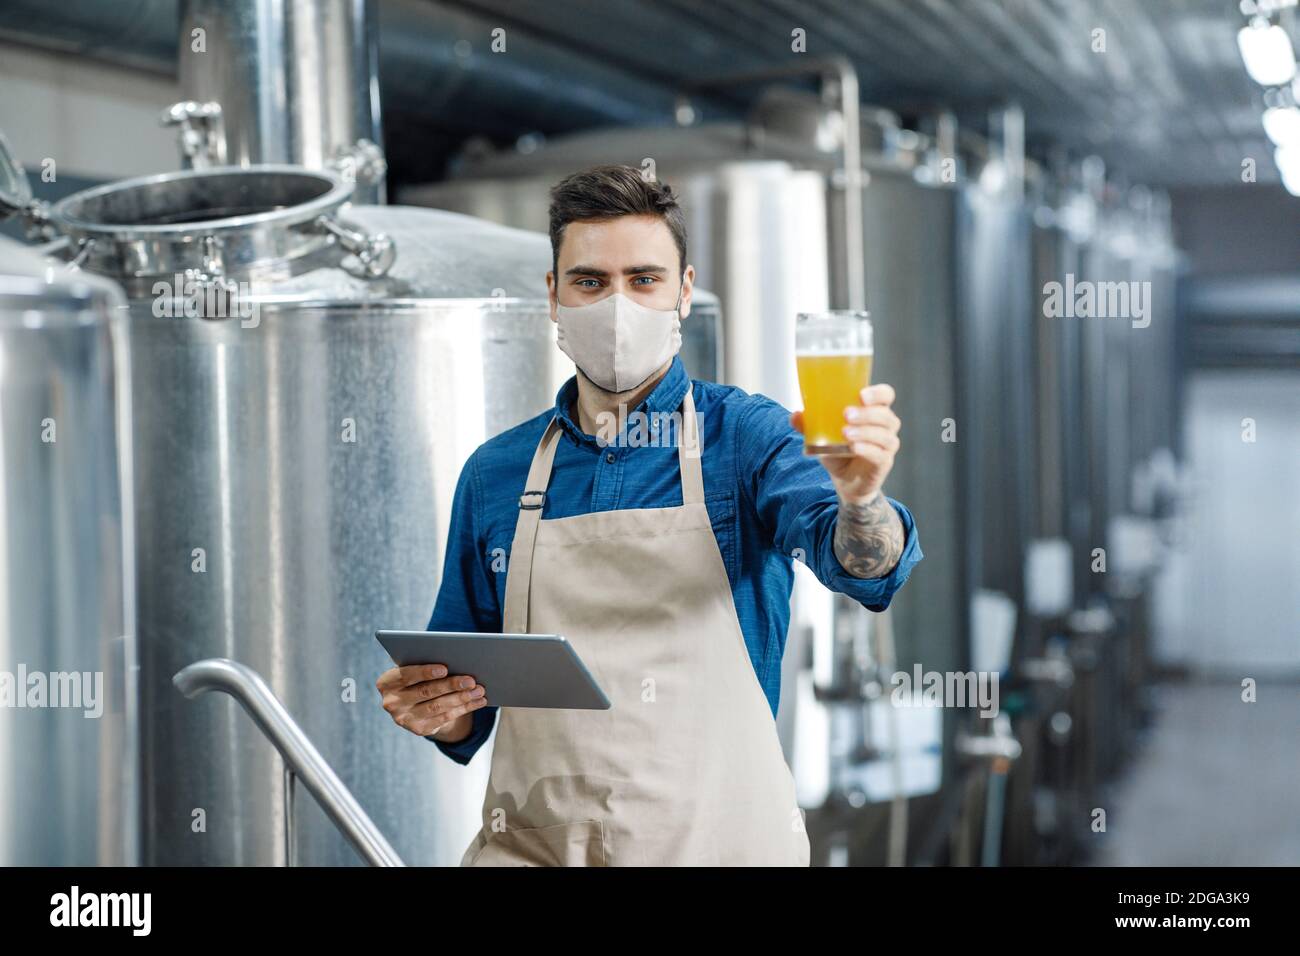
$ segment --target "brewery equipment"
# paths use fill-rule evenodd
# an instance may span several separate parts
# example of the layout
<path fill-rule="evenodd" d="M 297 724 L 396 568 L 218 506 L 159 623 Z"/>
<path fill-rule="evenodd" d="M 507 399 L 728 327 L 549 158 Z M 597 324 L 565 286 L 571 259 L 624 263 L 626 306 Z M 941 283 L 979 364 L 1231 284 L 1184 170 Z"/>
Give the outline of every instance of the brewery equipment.
<path fill-rule="evenodd" d="M 0 865 L 128 865 L 137 862 L 137 750 L 129 425 L 125 413 L 128 372 L 120 318 L 121 292 L 107 281 L 70 270 L 6 239 L 0 239 Z M 10 169 L 0 206 L 14 210 L 22 174 Z M 9 157 L 0 149 L 0 170 Z"/>
<path fill-rule="evenodd" d="M 223 699 L 184 700 L 170 681 L 181 668 L 204 658 L 231 658 L 260 675 L 404 859 L 415 864 L 454 863 L 476 827 L 491 749 L 466 769 L 391 723 L 372 685 L 389 663 L 371 636 L 377 627 L 422 628 L 437 596 L 451 505 L 462 464 L 479 443 L 547 409 L 572 366 L 555 347 L 544 280 L 551 259 L 547 238 L 451 213 L 358 204 L 381 193 L 382 158 L 365 144 L 378 119 L 367 14 L 361 0 L 220 4 L 191 0 L 183 9 L 181 86 L 190 99 L 164 112 L 164 121 L 180 127 L 186 170 L 99 186 L 27 215 L 77 268 L 115 278 L 127 292 L 126 344 L 140 375 L 132 382 L 140 672 L 141 861 L 150 864 L 349 863 L 358 858 L 316 805 L 304 803 L 291 821 L 290 789 L 275 749 Z M 681 349 L 694 375 L 710 378 L 717 360 L 718 299 L 697 288 Z"/>
<path fill-rule="evenodd" d="M 332 169 L 354 184 L 357 202 L 384 202 L 387 166 L 382 149 L 373 7 L 364 0 L 301 0 L 279 5 L 260 0 L 185 0 L 181 4 L 178 74 L 186 99 L 163 110 L 162 123 L 179 128 L 182 166 L 199 169 L 222 165 L 295 164 L 314 169 Z"/>
<path fill-rule="evenodd" d="M 374 697 L 373 680 L 389 665 L 371 637 L 376 626 L 422 628 L 436 597 L 451 500 L 463 461 L 485 439 L 549 407 L 571 367 L 555 347 L 543 280 L 551 255 L 545 237 L 442 211 L 347 205 L 353 186 L 332 174 L 288 166 L 194 170 L 115 183 L 66 198 L 51 214 L 84 268 L 121 280 L 130 300 L 128 342 L 138 375 L 133 382 L 141 666 L 144 858 L 147 863 L 282 863 L 283 782 L 274 750 L 219 700 L 184 701 L 170 683 L 177 670 L 203 657 L 230 657 L 262 674 L 404 858 L 413 863 L 450 862 L 474 829 L 486 759 L 467 771 L 394 725 Z M 309 864 L 352 862 L 354 856 L 316 807 L 304 806 L 298 822 L 298 858 Z M 692 341 L 714 328 L 717 300 L 700 293 Z"/>
<path fill-rule="evenodd" d="M 1030 428 L 1022 445 L 1031 475 L 1023 586 L 1023 621 L 1008 694 L 1026 752 L 1012 779 L 1006 849 L 1009 862 L 1058 864 L 1076 861 L 1087 841 L 1088 808 L 1096 805 L 1098 786 L 1118 770 L 1142 715 L 1149 573 L 1156 556 L 1155 515 L 1172 506 L 1160 463 L 1171 456 L 1176 418 L 1172 277 L 1176 260 L 1158 201 L 1139 189 L 1133 206 L 1103 180 L 1099 162 L 1089 158 L 1077 178 L 1065 169 L 1034 183 L 1031 302 Z"/>

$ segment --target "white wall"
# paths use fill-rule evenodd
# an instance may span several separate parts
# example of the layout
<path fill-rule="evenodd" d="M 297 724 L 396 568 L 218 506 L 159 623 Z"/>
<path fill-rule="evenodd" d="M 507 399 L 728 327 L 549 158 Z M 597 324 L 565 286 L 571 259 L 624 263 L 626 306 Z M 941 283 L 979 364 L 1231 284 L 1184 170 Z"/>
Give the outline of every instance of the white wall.
<path fill-rule="evenodd" d="M 181 98 L 176 81 L 158 75 L 104 65 L 71 55 L 57 55 L 0 43 L 0 128 L 33 179 L 38 178 L 44 159 L 53 158 L 56 174 L 98 179 L 110 179 L 177 170 L 179 162 L 175 131 L 162 128 L 157 121 L 162 109 Z"/>
<path fill-rule="evenodd" d="M 1300 674 L 1300 373 L 1265 370 L 1228 370 L 1196 373 L 1189 381 L 1186 427 L 1188 456 L 1194 473 L 1195 495 L 1185 528 L 1183 547 L 1174 553 L 1158 592 L 1162 622 L 1155 651 L 1160 658 L 1210 673 L 1262 677 Z M 1255 420 L 1255 442 L 1243 441 L 1243 418 Z"/>

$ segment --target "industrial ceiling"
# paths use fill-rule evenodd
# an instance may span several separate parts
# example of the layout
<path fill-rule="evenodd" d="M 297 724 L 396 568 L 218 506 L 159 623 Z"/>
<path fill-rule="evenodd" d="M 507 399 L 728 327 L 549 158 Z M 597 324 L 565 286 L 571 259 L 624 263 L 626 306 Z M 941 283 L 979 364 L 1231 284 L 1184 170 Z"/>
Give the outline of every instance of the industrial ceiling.
<path fill-rule="evenodd" d="M 484 135 L 501 144 L 530 131 L 550 134 L 599 125 L 673 122 L 673 94 L 682 83 L 790 62 L 792 30 L 805 30 L 807 54 L 845 53 L 858 67 L 864 99 L 906 114 L 950 104 L 969 125 L 982 127 L 990 107 L 1016 100 L 1025 108 L 1031 153 L 1060 143 L 1074 156 L 1099 153 L 1111 169 L 1135 182 L 1182 187 L 1240 184 L 1244 159 L 1255 159 L 1260 182 L 1278 180 L 1262 128 L 1263 93 L 1247 76 L 1234 40 L 1246 19 L 1235 0 L 374 0 L 389 159 L 399 180 L 436 179 L 445 160 L 471 135 Z M 175 74 L 179 0 L 63 0 L 8 0 L 0 6 L 0 38 Z M 740 95 L 704 103 L 704 115 L 741 112 L 747 102 Z M 501 55 L 491 49 L 493 29 L 506 28 L 507 50 Z M 1281 14 L 1296 35 L 1297 7 Z"/>
<path fill-rule="evenodd" d="M 981 124 L 988 107 L 1013 99 L 1025 107 L 1031 146 L 1059 142 L 1076 154 L 1096 152 L 1133 180 L 1166 186 L 1240 183 L 1243 159 L 1255 158 L 1261 182 L 1276 178 L 1261 123 L 1262 93 L 1247 77 L 1234 38 L 1246 21 L 1234 0 L 728 0 L 567 0 L 559 4 L 526 0 L 456 0 L 450 5 L 568 46 L 575 51 L 663 84 L 772 65 L 789 59 L 792 30 L 806 30 L 808 54 L 843 53 L 858 67 L 864 99 L 906 112 L 952 103 L 964 117 Z"/>

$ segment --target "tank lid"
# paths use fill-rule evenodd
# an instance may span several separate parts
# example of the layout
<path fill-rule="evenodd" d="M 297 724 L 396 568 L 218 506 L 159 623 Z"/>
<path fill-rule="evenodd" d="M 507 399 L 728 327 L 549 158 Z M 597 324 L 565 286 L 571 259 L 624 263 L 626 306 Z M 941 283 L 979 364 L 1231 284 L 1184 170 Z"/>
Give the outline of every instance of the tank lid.
<path fill-rule="evenodd" d="M 364 244 L 369 237 L 354 238 L 335 227 L 335 214 L 352 197 L 353 185 L 328 172 L 292 166 L 269 165 L 246 167 L 216 167 L 128 179 L 82 191 L 61 200 L 51 210 L 51 220 L 57 229 L 74 241 L 88 269 L 122 279 L 189 273 L 214 281 L 264 264 L 294 262 L 334 244 L 377 257 L 380 251 Z"/>
<path fill-rule="evenodd" d="M 266 165 L 247 167 L 215 167 L 134 178 L 84 190 L 59 201 L 51 212 L 56 223 L 65 230 L 124 239 L 164 240 L 233 232 L 266 225 L 295 225 L 332 211 L 350 198 L 353 187 L 331 173 L 299 167 Z"/>

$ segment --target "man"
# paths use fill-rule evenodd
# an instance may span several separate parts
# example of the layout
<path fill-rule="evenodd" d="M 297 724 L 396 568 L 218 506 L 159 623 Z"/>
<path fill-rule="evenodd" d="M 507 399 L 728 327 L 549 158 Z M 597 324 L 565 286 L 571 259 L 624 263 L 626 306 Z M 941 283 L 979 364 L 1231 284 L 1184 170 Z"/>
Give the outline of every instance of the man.
<path fill-rule="evenodd" d="M 882 611 L 922 556 L 910 513 L 881 492 L 900 444 L 891 387 L 881 384 L 862 390 L 861 403 L 846 410 L 844 433 L 854 455 L 821 459 L 803 455 L 802 419 L 765 396 L 689 378 L 679 356 L 680 320 L 690 313 L 694 270 L 687 262 L 684 218 L 670 188 L 623 166 L 602 166 L 570 176 L 553 188 L 550 215 L 553 269 L 546 277 L 558 346 L 575 362 L 576 374 L 559 390 L 555 407 L 482 444 L 465 464 L 456 489 L 444 571 L 429 630 L 565 634 L 612 701 L 609 711 L 502 709 L 480 830 L 461 865 L 809 864 L 809 846 L 774 723 L 796 554 L 826 586 Z M 490 734 L 498 715 L 488 689 L 437 664 L 390 669 L 377 682 L 385 707 L 400 726 L 431 739 L 450 759 L 466 764 Z M 681 428 L 672 442 L 650 441 L 677 423 Z"/>

